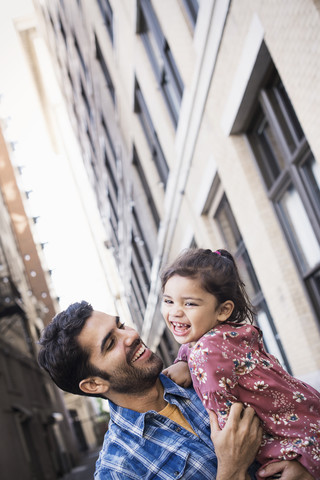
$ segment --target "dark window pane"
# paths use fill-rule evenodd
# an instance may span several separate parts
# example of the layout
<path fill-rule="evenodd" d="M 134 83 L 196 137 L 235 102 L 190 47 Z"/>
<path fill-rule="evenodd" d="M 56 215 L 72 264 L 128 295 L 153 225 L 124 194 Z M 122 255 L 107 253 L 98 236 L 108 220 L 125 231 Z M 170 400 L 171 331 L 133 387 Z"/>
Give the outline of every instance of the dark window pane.
<path fill-rule="evenodd" d="M 257 316 L 256 321 L 259 327 L 263 332 L 263 338 L 265 347 L 268 352 L 276 357 L 284 368 L 291 374 L 292 373 L 286 356 L 281 343 L 277 332 L 271 319 L 271 317 L 265 301 L 262 301 L 257 307 Z"/>
<path fill-rule="evenodd" d="M 309 154 L 306 161 L 302 164 L 301 171 L 305 186 L 314 205 L 315 211 L 320 218 L 320 165 L 315 159 L 311 152 Z"/>
<path fill-rule="evenodd" d="M 193 28 L 194 28 L 195 25 L 197 20 L 198 12 L 199 8 L 199 4 L 197 0 L 183 0 L 183 4 L 187 13 L 189 19 Z"/>
<path fill-rule="evenodd" d="M 270 93 L 271 93 L 270 97 L 276 114 L 278 119 L 281 123 L 281 127 L 289 148 L 291 152 L 295 151 L 296 147 L 299 143 L 304 137 L 304 135 L 297 117 L 291 103 L 283 84 L 279 78 L 278 78 L 275 84 Z"/>
<path fill-rule="evenodd" d="M 140 34 L 149 58 L 157 80 L 159 84 L 171 117 L 175 126 L 177 125 L 180 108 L 184 86 L 176 64 L 169 46 L 163 34 L 159 23 L 150 1 L 146 0 L 140 0 L 139 23 L 138 30 Z"/>
<path fill-rule="evenodd" d="M 294 247 L 295 254 L 301 267 L 304 272 L 312 268 L 320 262 L 320 247 L 312 226 L 301 199 L 298 193 L 294 187 L 290 186 L 285 192 L 279 201 L 278 204 L 282 220 L 285 225 L 290 241 Z"/>
<path fill-rule="evenodd" d="M 146 178 L 139 158 L 136 150 L 134 147 L 133 158 L 133 164 L 135 168 L 139 178 L 142 188 L 145 193 L 147 202 L 149 206 L 151 214 L 157 228 L 159 227 L 160 219 L 156 206 L 154 202 L 153 197 Z"/>
<path fill-rule="evenodd" d="M 319 317 L 320 317 L 320 307 L 319 309 L 320 301 L 320 267 L 317 269 L 308 277 L 306 282 L 307 288 L 314 305 L 316 306 L 316 310 Z"/>
<path fill-rule="evenodd" d="M 96 56 L 97 59 L 99 63 L 105 78 L 107 87 L 109 89 L 110 93 L 113 103 L 115 103 L 115 91 L 114 87 L 108 68 L 101 49 L 100 45 L 96 36 L 95 35 Z"/>
<path fill-rule="evenodd" d="M 285 161 L 273 130 L 266 116 L 261 108 L 259 108 L 256 115 L 253 120 L 248 135 L 249 140 L 252 144 L 253 149 L 262 174 L 268 189 L 270 189 L 279 176 L 281 172 L 285 167 Z"/>
<path fill-rule="evenodd" d="M 255 303 L 255 297 L 260 293 L 261 289 L 257 278 L 251 262 L 248 254 L 245 248 L 243 254 L 235 254 L 235 258 L 239 271 L 240 276 L 245 285 L 246 290 L 253 303 Z"/>
<path fill-rule="evenodd" d="M 224 196 L 222 200 L 215 216 L 221 230 L 223 237 L 228 249 L 232 252 L 236 252 L 242 241 L 242 238 L 226 197 Z"/>
<path fill-rule="evenodd" d="M 150 150 L 161 180 L 165 186 L 167 182 L 169 170 L 166 160 L 164 155 L 156 132 L 154 129 L 152 121 L 144 99 L 142 93 L 138 84 L 136 84 L 135 99 L 135 110 L 138 115 L 143 129 L 145 134 L 146 139 L 149 145 Z"/>
<path fill-rule="evenodd" d="M 113 43 L 113 13 L 109 0 L 97 0 L 105 23 L 106 27 L 107 30 L 112 43 Z"/>

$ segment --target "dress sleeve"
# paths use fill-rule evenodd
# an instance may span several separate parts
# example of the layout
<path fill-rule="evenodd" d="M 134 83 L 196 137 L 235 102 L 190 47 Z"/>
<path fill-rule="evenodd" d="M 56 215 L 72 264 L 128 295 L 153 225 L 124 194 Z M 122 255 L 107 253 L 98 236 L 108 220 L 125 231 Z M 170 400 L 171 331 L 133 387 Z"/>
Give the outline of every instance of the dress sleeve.
<path fill-rule="evenodd" d="M 204 336 L 193 348 L 189 358 L 189 368 L 191 372 L 194 388 L 202 401 L 205 408 L 213 410 L 217 413 L 220 426 L 224 426 L 231 405 L 236 401 L 240 401 L 238 384 L 239 376 L 245 374 L 247 369 L 250 370 L 251 365 L 250 356 L 246 357 L 246 353 L 239 346 L 240 338 L 235 338 L 235 334 L 232 328 L 226 329 L 213 332 L 213 334 Z"/>
<path fill-rule="evenodd" d="M 188 354 L 189 344 L 183 344 L 179 349 L 178 354 L 174 362 L 175 363 L 179 362 L 180 361 L 188 362 Z"/>

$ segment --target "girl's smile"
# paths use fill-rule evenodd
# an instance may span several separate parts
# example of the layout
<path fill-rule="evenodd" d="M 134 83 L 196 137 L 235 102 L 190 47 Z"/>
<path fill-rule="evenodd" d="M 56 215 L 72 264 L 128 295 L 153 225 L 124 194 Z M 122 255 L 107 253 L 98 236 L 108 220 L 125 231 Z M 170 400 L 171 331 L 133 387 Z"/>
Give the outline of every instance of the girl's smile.
<path fill-rule="evenodd" d="M 174 321 L 170 321 L 172 328 L 175 333 L 175 335 L 182 336 L 183 336 L 187 333 L 190 328 L 190 325 L 185 323 L 182 323 Z"/>

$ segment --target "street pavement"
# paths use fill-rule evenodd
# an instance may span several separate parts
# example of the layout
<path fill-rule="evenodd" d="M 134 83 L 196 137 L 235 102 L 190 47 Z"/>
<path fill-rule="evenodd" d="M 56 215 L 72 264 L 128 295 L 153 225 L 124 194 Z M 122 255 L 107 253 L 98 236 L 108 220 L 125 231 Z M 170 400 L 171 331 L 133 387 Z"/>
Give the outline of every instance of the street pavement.
<path fill-rule="evenodd" d="M 95 464 L 99 454 L 101 447 L 98 448 L 98 449 L 87 452 L 83 455 L 78 465 L 72 469 L 69 473 L 63 476 L 61 480 L 93 480 L 94 476 Z"/>

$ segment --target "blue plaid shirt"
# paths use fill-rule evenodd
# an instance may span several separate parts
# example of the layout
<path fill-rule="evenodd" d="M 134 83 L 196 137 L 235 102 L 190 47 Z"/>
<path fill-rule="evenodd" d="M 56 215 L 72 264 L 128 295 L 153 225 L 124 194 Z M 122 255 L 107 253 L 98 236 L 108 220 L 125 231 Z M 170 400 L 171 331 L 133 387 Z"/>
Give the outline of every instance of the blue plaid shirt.
<path fill-rule="evenodd" d="M 120 407 L 109 401 L 111 418 L 100 455 L 96 465 L 95 480 L 123 480 L 130 479 L 139 480 L 160 479 L 164 480 L 179 479 L 215 480 L 217 471 L 217 460 L 210 437 L 210 425 L 208 415 L 194 390 L 181 388 L 165 376 L 161 374 L 160 378 L 165 388 L 164 397 L 168 403 L 177 405 L 198 436 L 198 437 L 186 430 L 170 419 L 154 411 L 140 413 Z"/>

